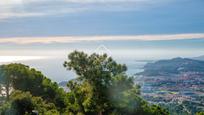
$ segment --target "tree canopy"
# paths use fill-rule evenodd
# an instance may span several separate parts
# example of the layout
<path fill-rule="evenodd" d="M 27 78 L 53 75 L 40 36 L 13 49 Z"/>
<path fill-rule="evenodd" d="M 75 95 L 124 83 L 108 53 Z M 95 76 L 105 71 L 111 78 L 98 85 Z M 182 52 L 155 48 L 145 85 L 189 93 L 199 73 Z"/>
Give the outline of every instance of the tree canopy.
<path fill-rule="evenodd" d="M 134 78 L 126 75 L 127 66 L 123 64 L 119 64 L 110 57 L 105 54 L 101 55 L 96 54 L 96 53 L 89 55 L 83 52 L 73 51 L 75 52 L 70 53 L 67 61 L 65 61 L 64 65 L 67 69 L 75 71 L 78 77 L 74 80 L 70 81 L 67 86 L 68 86 L 70 90 L 69 94 L 71 98 L 70 99 L 71 104 L 70 105 L 69 111 L 71 111 L 75 114 L 80 113 L 86 115 L 86 114 L 101 115 L 111 114 L 118 115 L 125 115 L 123 114 L 133 115 L 137 114 L 138 115 L 165 115 L 169 113 L 158 106 L 149 104 L 141 98 L 140 93 L 140 87 L 134 83 Z"/>
<path fill-rule="evenodd" d="M 70 91 L 66 92 L 61 88 L 60 88 L 56 82 L 53 82 L 41 73 L 41 72 L 22 64 L 12 63 L 14 64 L 0 65 L 0 89 L 1 97 L 5 97 L 5 101 L 1 101 L 0 111 L 1 115 L 13 114 L 16 115 L 28 115 L 32 114 L 37 113 L 41 115 L 73 115 L 168 115 L 169 113 L 164 109 L 157 105 L 150 104 L 144 100 L 140 94 L 140 86 L 135 84 L 134 79 L 126 74 L 127 69 L 126 65 L 118 63 L 110 57 L 105 54 L 103 55 L 99 55 L 95 53 L 90 55 L 83 52 L 75 51 L 68 55 L 68 59 L 64 62 L 64 66 L 66 69 L 74 71 L 77 75 L 75 79 L 69 81 L 67 86 Z"/>
<path fill-rule="evenodd" d="M 35 96 L 40 97 L 44 100 L 51 103 L 55 104 L 59 111 L 64 111 L 62 110 L 66 108 L 66 94 L 62 88 L 59 88 L 59 87 L 56 82 L 53 82 L 42 74 L 41 72 L 22 64 L 15 64 L 2 65 L 0 68 L 1 74 L 0 72 L 1 86 L 4 87 L 2 92 L 7 92 L 5 96 L 6 96 L 7 101 L 13 100 L 11 98 L 10 100 L 10 95 L 13 91 L 18 90 L 25 92 L 29 92 L 31 95 Z"/>

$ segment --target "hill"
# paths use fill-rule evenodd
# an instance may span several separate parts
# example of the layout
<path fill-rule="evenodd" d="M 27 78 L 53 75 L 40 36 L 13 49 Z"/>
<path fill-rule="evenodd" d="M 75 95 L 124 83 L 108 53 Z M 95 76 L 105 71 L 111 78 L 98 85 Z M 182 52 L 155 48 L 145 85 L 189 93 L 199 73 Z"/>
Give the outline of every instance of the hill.
<path fill-rule="evenodd" d="M 196 57 L 195 57 L 192 59 L 204 61 L 204 55 Z"/>
<path fill-rule="evenodd" d="M 185 58 L 172 58 L 174 59 L 166 60 L 160 60 L 153 63 L 149 63 L 144 66 L 144 72 L 143 72 L 139 74 L 150 76 L 166 75 L 169 76 L 167 75 L 178 74 L 184 72 L 204 72 L 204 61 L 197 60 Z"/>

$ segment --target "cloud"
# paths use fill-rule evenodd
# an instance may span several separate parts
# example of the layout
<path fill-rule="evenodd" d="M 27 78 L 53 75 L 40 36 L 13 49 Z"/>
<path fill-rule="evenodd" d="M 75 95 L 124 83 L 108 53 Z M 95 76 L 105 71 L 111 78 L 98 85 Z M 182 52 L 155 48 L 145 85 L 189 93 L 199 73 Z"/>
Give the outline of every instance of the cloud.
<path fill-rule="evenodd" d="M 11 5 L 18 4 L 22 3 L 22 0 L 1 0 L 0 5 Z"/>
<path fill-rule="evenodd" d="M 35 12 L 37 13 L 33 12 L 34 13 L 30 12 L 22 12 L 18 13 L 20 12 L 16 13 L 12 12 L 8 12 L 6 13 L 1 13 L 0 15 L 0 19 L 5 19 L 15 17 L 30 17 L 41 16 L 45 15 L 43 13 L 39 13 Z"/>
<path fill-rule="evenodd" d="M 163 40 L 175 40 L 190 39 L 194 39 L 203 38 L 204 40 L 204 33 L 188 33 L 186 34 L 171 34 L 153 35 L 143 35 L 125 36 L 64 36 L 46 37 L 20 37 L 4 38 L 0 38 L 0 42 L 1 44 L 6 43 L 23 44 L 31 44 L 40 43 L 44 44 L 57 43 L 69 43 L 85 41 L 109 41 L 126 40 L 142 40 L 146 41 Z"/>
<path fill-rule="evenodd" d="M 91 4 L 95 3 L 93 4 L 98 3 L 106 3 L 104 4 L 109 3 L 120 3 L 135 2 L 150 2 L 150 0 L 65 0 L 66 2 L 73 3 L 82 3 L 80 4 L 89 3 L 87 4 L 93 3 Z"/>
<path fill-rule="evenodd" d="M 6 63 L 11 62 L 22 61 L 35 60 L 45 59 L 47 57 L 39 56 L 0 56 L 0 63 Z"/>
<path fill-rule="evenodd" d="M 37 16 L 58 15 L 64 15 L 68 13 L 72 13 L 90 11 L 119 11 L 134 10 L 138 10 L 149 7 L 166 3 L 168 0 L 164 2 L 161 0 L 154 1 L 150 0 L 1 0 L 0 5 L 0 20 L 4 19 L 20 17 L 30 17 Z"/>
<path fill-rule="evenodd" d="M 65 14 L 69 13 L 78 12 L 82 10 L 84 10 L 84 8 L 73 6 L 69 4 L 68 4 L 64 1 L 63 0 L 59 0 L 58 2 L 54 0 L 33 0 L 2 0 L 0 3 L 0 21 L 12 18 L 16 18 L 33 17 L 45 16 L 54 15 L 58 15 Z"/>

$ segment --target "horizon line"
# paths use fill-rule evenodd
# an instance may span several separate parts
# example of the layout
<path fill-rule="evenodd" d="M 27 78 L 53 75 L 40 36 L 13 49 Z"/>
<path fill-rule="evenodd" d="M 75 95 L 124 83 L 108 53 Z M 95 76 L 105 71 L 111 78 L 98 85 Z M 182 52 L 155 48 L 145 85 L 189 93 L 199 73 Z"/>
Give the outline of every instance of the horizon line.
<path fill-rule="evenodd" d="M 5 43 L 24 44 L 28 44 L 41 43 L 45 44 L 56 43 L 70 43 L 86 41 L 124 41 L 128 40 L 143 41 L 157 41 L 166 40 L 164 41 L 171 40 L 179 40 L 194 39 L 198 39 L 203 38 L 204 40 L 204 33 L 183 33 L 181 34 L 152 34 L 134 35 L 102 35 L 84 36 L 52 36 L 34 37 L 36 36 L 30 37 L 25 37 L 27 36 L 21 37 L 0 37 L 0 43 Z"/>

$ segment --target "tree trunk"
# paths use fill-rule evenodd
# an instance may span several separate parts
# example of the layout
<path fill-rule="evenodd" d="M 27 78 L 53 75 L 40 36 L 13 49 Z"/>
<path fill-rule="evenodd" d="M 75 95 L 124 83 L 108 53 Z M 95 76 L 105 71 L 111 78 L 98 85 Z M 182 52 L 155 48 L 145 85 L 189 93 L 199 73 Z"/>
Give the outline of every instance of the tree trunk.
<path fill-rule="evenodd" d="M 2 90 L 2 85 L 0 83 L 0 95 L 3 96 L 2 92 L 3 88 Z"/>
<path fill-rule="evenodd" d="M 102 111 L 99 111 L 98 115 L 102 115 Z"/>
<path fill-rule="evenodd" d="M 10 90 L 9 92 L 9 86 L 11 85 L 7 84 L 6 83 L 5 89 L 6 87 L 6 99 L 8 102 L 9 98 L 9 94 Z"/>

